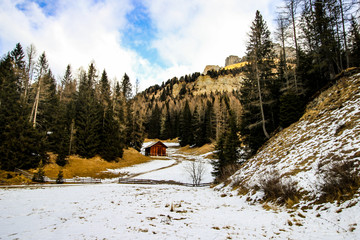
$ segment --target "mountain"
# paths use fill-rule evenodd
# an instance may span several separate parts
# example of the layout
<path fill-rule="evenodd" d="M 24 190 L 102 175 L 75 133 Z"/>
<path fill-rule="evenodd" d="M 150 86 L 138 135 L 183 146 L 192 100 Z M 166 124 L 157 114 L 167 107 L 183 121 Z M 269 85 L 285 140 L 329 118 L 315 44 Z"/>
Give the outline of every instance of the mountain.
<path fill-rule="evenodd" d="M 236 192 L 247 197 L 249 201 L 266 200 L 280 200 L 291 205 L 305 199 L 311 202 L 326 202 L 351 200 L 354 204 L 360 201 L 359 189 L 360 181 L 359 174 L 360 150 L 360 72 L 351 76 L 342 77 L 333 85 L 308 104 L 305 112 L 301 119 L 278 133 L 259 149 L 256 155 L 244 163 L 236 173 L 230 177 L 222 191 Z M 277 195 L 271 191 L 283 192 Z M 344 74 L 349 75 L 350 71 Z"/>
<path fill-rule="evenodd" d="M 175 77 L 165 82 L 160 86 L 159 85 L 151 86 L 134 98 L 134 111 L 138 111 L 145 124 L 147 136 L 151 138 L 156 138 L 165 139 L 179 137 L 183 128 L 182 114 L 187 102 L 189 106 L 192 120 L 191 127 L 194 128 L 197 122 L 208 125 L 206 130 L 208 135 L 206 142 L 217 139 L 222 133 L 225 125 L 226 103 L 234 111 L 239 121 L 241 106 L 239 98 L 239 91 L 245 76 L 242 68 L 233 68 L 231 69 L 206 67 L 206 74 L 195 73 L 178 78 Z M 204 123 L 206 117 L 207 123 Z"/>

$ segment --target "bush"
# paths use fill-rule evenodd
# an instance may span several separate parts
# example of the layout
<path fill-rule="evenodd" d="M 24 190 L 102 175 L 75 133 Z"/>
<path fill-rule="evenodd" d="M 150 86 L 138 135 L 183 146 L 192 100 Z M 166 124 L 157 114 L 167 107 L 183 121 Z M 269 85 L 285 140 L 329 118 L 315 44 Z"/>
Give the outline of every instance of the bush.
<path fill-rule="evenodd" d="M 45 174 L 44 167 L 42 161 L 40 161 L 39 167 L 37 172 L 35 173 L 34 174 L 32 180 L 36 182 L 41 182 L 41 183 L 45 182 Z"/>
<path fill-rule="evenodd" d="M 321 195 L 319 199 L 320 202 L 325 202 L 342 201 L 346 200 L 351 199 L 358 190 L 360 186 L 360 178 L 357 170 L 357 166 L 355 160 L 345 160 L 333 163 L 332 165 L 321 172 L 323 182 L 320 188 L 321 192 Z"/>
<path fill-rule="evenodd" d="M 274 170 L 265 174 L 260 180 L 259 184 L 259 188 L 264 191 L 264 196 L 263 201 L 272 201 L 276 203 L 281 205 L 285 204 L 290 205 L 299 201 L 300 195 L 298 191 L 295 186 L 297 184 L 289 179 L 286 180 L 280 177 L 279 173 Z"/>
<path fill-rule="evenodd" d="M 58 174 L 58 176 L 56 180 L 57 185 L 58 184 L 60 184 L 64 183 L 63 175 L 63 171 L 61 169 Z"/>

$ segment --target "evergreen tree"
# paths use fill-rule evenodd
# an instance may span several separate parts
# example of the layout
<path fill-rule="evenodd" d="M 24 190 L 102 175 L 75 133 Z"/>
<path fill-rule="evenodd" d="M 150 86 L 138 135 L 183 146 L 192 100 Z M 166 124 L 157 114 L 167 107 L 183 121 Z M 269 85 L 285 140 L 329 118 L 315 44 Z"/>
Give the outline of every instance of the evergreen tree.
<path fill-rule="evenodd" d="M 200 146 L 204 145 L 204 141 L 203 126 L 203 121 L 201 117 L 201 115 L 198 109 L 198 106 L 196 106 L 194 110 L 194 112 L 192 116 L 192 122 L 191 120 L 192 126 L 193 138 L 194 142 L 189 144 L 195 144 L 196 146 Z"/>
<path fill-rule="evenodd" d="M 155 107 L 151 114 L 148 124 L 148 137 L 151 138 L 158 138 L 160 137 L 161 121 L 161 112 L 157 104 L 157 102 L 155 106 Z"/>
<path fill-rule="evenodd" d="M 112 105 L 111 92 L 110 86 L 106 71 L 104 70 L 101 77 L 99 84 L 99 100 L 100 104 L 99 107 L 101 114 L 101 130 L 99 134 L 100 144 L 98 153 L 107 161 L 113 161 L 122 156 L 123 152 L 123 143 L 120 134 L 120 125 L 116 122 L 114 114 L 114 109 Z"/>
<path fill-rule="evenodd" d="M 43 136 L 39 134 L 37 130 L 32 128 L 23 112 L 24 108 L 23 103 L 21 100 L 21 81 L 15 71 L 14 60 L 9 54 L 6 57 L 0 60 L 0 168 L 6 170 L 12 171 L 16 168 L 30 169 L 37 166 L 42 159 L 46 160 L 44 140 Z"/>
<path fill-rule="evenodd" d="M 280 126 L 284 128 L 289 126 L 291 124 L 299 120 L 300 117 L 302 116 L 304 107 L 303 106 L 303 101 L 300 96 L 299 96 L 294 92 L 289 91 L 282 95 L 280 99 L 280 117 L 279 122 L 280 120 Z"/>
<path fill-rule="evenodd" d="M 193 144 L 194 138 L 193 139 L 192 122 L 192 116 L 188 101 L 186 101 L 181 115 L 180 121 L 179 138 L 180 144 L 181 146 L 185 146 L 191 144 Z"/>
<path fill-rule="evenodd" d="M 164 117 L 165 117 L 164 123 L 164 127 L 161 129 L 163 129 L 161 133 L 161 139 L 168 139 L 173 138 L 174 134 L 173 133 L 174 129 L 172 119 L 171 121 L 171 116 L 169 107 L 169 103 L 167 102 L 165 106 L 166 106 L 166 113 Z"/>
<path fill-rule="evenodd" d="M 204 144 L 212 142 L 211 141 L 211 139 L 215 139 L 216 137 L 216 132 L 215 128 L 214 123 L 215 116 L 213 108 L 213 104 L 208 100 L 206 104 L 206 106 L 204 120 L 203 124 Z"/>
<path fill-rule="evenodd" d="M 125 73 L 122 80 L 121 85 L 121 89 L 126 101 L 130 100 L 130 99 L 132 96 L 132 86 L 129 78 L 127 74 Z"/>
<path fill-rule="evenodd" d="M 56 112 L 57 112 L 55 127 L 54 133 L 55 131 L 56 140 L 53 141 L 56 142 L 56 148 L 55 152 L 58 154 L 56 162 L 59 166 L 65 166 L 67 162 L 66 157 L 74 152 L 72 150 L 74 144 L 75 118 L 76 114 L 75 109 L 76 81 L 72 78 L 71 68 L 70 65 L 68 65 L 61 83 L 59 106 Z"/>
<path fill-rule="evenodd" d="M 143 130 L 144 132 L 143 122 L 139 111 L 136 111 L 134 117 L 132 121 L 131 129 L 130 146 L 140 152 L 142 146 L 144 141 L 144 137 Z"/>
<path fill-rule="evenodd" d="M 352 65 L 355 66 L 359 67 L 360 65 L 360 30 L 359 26 L 354 17 L 352 17 L 351 24 L 349 40 L 350 46 L 350 56 Z"/>
<path fill-rule="evenodd" d="M 212 173 L 216 178 L 217 181 L 223 180 L 227 177 L 234 173 L 234 171 L 238 169 L 239 160 L 240 156 L 239 150 L 240 146 L 240 141 L 238 135 L 238 129 L 236 124 L 236 120 L 234 112 L 230 109 L 229 104 L 227 99 L 226 102 L 228 117 L 227 119 L 226 130 L 217 142 L 216 146 L 217 154 L 217 160 L 213 161 L 212 163 L 214 167 L 214 171 Z"/>
<path fill-rule="evenodd" d="M 118 159 L 116 158 L 121 158 L 123 154 L 123 149 L 124 145 L 121 137 L 120 134 L 119 124 L 115 121 L 113 112 L 113 108 L 111 106 L 106 109 L 105 115 L 103 120 L 102 135 L 103 138 L 101 142 L 101 150 L 99 151 L 102 157 L 107 161 L 115 161 Z"/>
<path fill-rule="evenodd" d="M 257 11 L 255 19 L 252 24 L 251 28 L 250 37 L 247 48 L 247 56 L 249 63 L 247 71 L 247 79 L 244 80 L 241 92 L 241 97 L 240 101 L 243 107 L 243 113 L 241 119 L 241 125 L 240 130 L 245 142 L 254 152 L 270 137 L 270 133 L 278 126 L 278 110 L 279 86 L 274 76 L 273 71 L 275 67 L 273 59 L 274 58 L 273 45 L 270 39 L 270 32 L 259 11 Z"/>
<path fill-rule="evenodd" d="M 81 72 L 79 90 L 76 103 L 76 152 L 81 156 L 89 158 L 94 156 L 100 152 L 99 148 L 101 143 L 101 137 L 100 139 L 101 129 L 101 123 L 102 125 L 101 117 L 103 113 L 99 104 L 95 97 L 94 82 L 95 84 L 95 73 L 96 71 L 92 63 L 89 67 L 89 72 L 87 76 L 85 72 Z"/>

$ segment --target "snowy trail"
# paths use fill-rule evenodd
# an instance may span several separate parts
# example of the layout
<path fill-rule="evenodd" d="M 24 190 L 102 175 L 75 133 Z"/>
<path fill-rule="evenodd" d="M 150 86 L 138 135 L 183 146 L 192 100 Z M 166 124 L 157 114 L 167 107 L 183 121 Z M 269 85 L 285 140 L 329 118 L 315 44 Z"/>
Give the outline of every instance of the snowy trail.
<path fill-rule="evenodd" d="M 125 176 L 120 180 L 125 183 L 131 179 L 147 181 L 149 184 L 153 184 L 157 181 L 169 181 L 188 184 L 192 183 L 192 181 L 188 175 L 185 170 L 186 165 L 190 162 L 196 160 L 200 160 L 204 162 L 206 170 L 204 179 L 201 183 L 209 183 L 213 181 L 213 177 L 211 175 L 212 167 L 209 160 L 205 160 L 204 156 L 200 156 L 183 153 L 179 151 L 180 147 L 178 143 L 165 143 L 168 147 L 166 157 L 153 157 L 152 161 L 142 164 L 140 164 L 130 167 L 120 169 L 108 170 L 114 172 L 120 172 Z M 143 149 L 149 144 L 151 144 L 151 142 L 144 145 Z"/>

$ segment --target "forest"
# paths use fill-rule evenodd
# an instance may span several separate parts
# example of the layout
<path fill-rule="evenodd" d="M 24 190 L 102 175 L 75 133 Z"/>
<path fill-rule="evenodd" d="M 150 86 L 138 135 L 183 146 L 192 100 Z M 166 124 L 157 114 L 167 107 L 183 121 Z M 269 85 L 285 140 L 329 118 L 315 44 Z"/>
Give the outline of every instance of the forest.
<path fill-rule="evenodd" d="M 214 163 L 214 175 L 220 180 L 227 176 L 245 160 L 254 154 L 272 135 L 296 121 L 302 116 L 306 105 L 318 92 L 332 84 L 337 75 L 350 68 L 360 66 L 360 34 L 357 15 L 359 10 L 357 1 L 293 0 L 284 0 L 286 8 L 282 8 L 278 15 L 276 32 L 271 35 L 266 22 L 258 10 L 250 27 L 245 58 L 248 64 L 240 69 L 211 71 L 206 74 L 215 79 L 228 75 L 244 79 L 240 90 L 229 92 L 221 92 L 215 91 L 208 94 L 194 95 L 189 84 L 195 82 L 201 74 L 195 73 L 179 78 L 174 77 L 160 85 L 153 86 L 140 93 L 132 91 L 133 87 L 126 72 L 120 82 L 111 83 L 105 69 L 100 74 L 94 62 L 90 63 L 87 70 L 81 69 L 75 73 L 69 64 L 61 79 L 55 79 L 49 66 L 45 52 L 36 57 L 35 46 L 31 45 L 24 50 L 19 42 L 13 50 L 2 57 L 0 63 L 0 169 L 7 170 L 36 168 L 40 164 L 46 163 L 49 152 L 57 154 L 57 164 L 64 166 L 68 155 L 76 154 L 88 158 L 98 155 L 108 161 L 120 161 L 124 148 L 131 147 L 140 150 L 145 137 L 165 139 L 178 137 L 181 145 L 201 146 L 212 141 L 216 143 L 217 159 Z M 180 87 L 178 94 L 174 94 L 174 86 Z M 275 51 L 275 43 L 280 45 L 280 51 Z M 295 53 L 290 55 L 289 48 Z"/>

